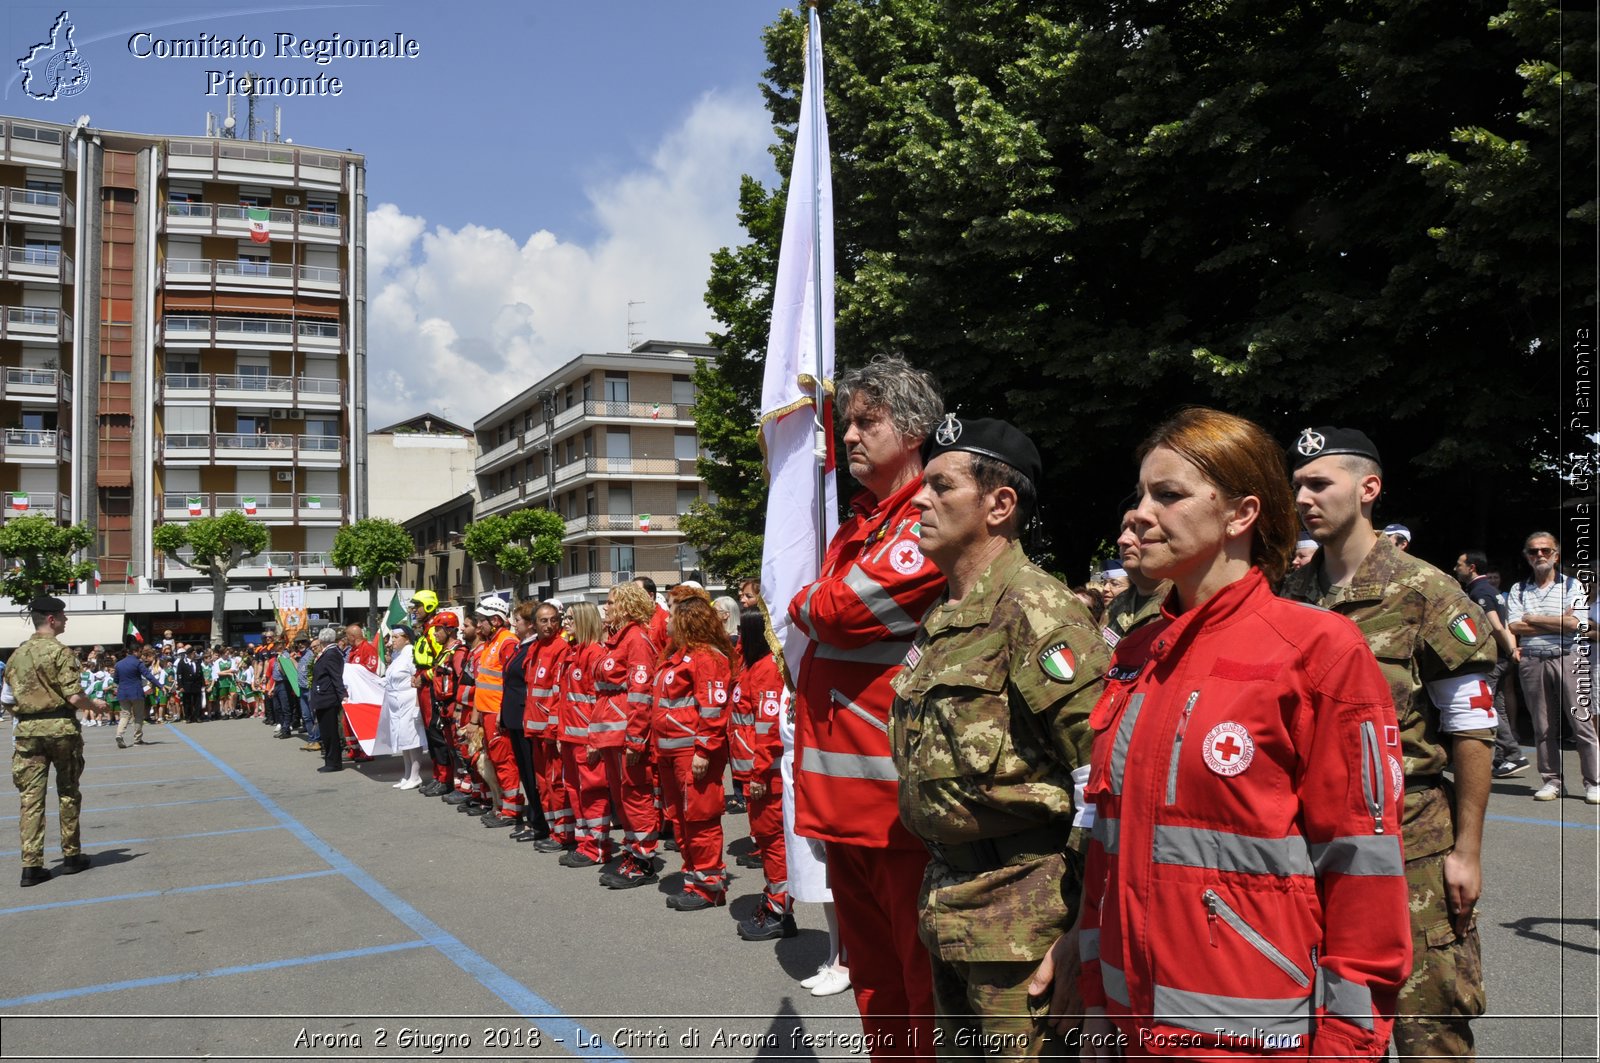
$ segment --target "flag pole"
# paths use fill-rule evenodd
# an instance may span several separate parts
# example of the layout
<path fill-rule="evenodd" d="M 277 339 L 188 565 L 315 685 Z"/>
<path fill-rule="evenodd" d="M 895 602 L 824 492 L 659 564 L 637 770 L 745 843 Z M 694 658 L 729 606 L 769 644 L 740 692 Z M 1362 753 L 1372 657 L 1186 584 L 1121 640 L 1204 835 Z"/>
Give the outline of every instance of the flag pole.
<path fill-rule="evenodd" d="M 819 126 L 822 57 L 820 46 L 820 19 L 817 0 L 807 0 L 808 16 L 808 41 L 807 46 L 808 76 L 813 68 L 819 76 L 807 78 L 820 96 L 813 100 L 810 110 L 812 152 L 811 157 L 812 194 L 811 199 L 813 233 L 812 248 L 814 299 L 814 322 L 815 374 L 813 414 L 815 429 L 814 447 L 816 494 L 817 503 L 814 514 L 817 573 L 821 575 L 828 544 L 826 530 L 826 469 L 828 432 L 832 427 L 823 422 L 827 382 L 824 377 L 822 284 L 820 195 L 821 191 L 821 152 L 816 148 L 821 142 Z"/>

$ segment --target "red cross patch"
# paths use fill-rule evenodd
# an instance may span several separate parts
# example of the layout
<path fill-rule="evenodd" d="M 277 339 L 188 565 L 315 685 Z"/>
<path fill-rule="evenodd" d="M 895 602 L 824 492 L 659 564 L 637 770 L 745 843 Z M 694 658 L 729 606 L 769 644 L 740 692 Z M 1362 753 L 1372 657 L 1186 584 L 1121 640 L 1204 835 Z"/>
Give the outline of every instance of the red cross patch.
<path fill-rule="evenodd" d="M 1255 750 L 1255 742 L 1247 730 L 1241 725 L 1228 720 L 1215 726 L 1207 733 L 1202 746 L 1202 757 L 1207 767 L 1216 774 L 1228 777 L 1237 776 L 1247 769 L 1253 758 Z"/>
<path fill-rule="evenodd" d="M 903 575 L 909 575 L 916 572 L 923 566 L 923 556 L 917 543 L 908 539 L 896 543 L 891 549 L 890 556 L 890 562 L 895 571 Z"/>

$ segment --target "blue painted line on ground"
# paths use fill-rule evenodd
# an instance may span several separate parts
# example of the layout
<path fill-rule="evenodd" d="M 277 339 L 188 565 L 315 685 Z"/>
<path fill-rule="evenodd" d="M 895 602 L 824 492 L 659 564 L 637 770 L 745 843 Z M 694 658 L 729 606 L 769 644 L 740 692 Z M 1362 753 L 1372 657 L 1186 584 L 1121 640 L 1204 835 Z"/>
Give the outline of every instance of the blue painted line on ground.
<path fill-rule="evenodd" d="M 85 839 L 86 843 L 91 844 L 98 850 L 108 846 L 139 844 L 210 837 L 268 831 L 283 830 L 282 825 L 269 825 L 166 836 L 143 838 L 105 839 Z M 5 857 L 19 855 L 22 850 L 2 850 L 0 856 Z M 59 845 L 47 846 L 47 851 L 59 851 Z"/>
<path fill-rule="evenodd" d="M 152 780 L 140 780 L 124 782 L 84 785 L 80 785 L 80 790 L 85 789 L 124 787 L 152 785 L 161 785 L 193 781 L 201 781 L 222 779 L 226 777 L 219 775 L 208 775 L 195 777 L 167 778 Z"/>
<path fill-rule="evenodd" d="M 605 1046 L 603 1038 L 580 1025 L 550 1002 L 539 996 L 402 899 L 282 808 L 243 775 L 184 733 L 174 734 L 231 779 L 301 841 L 385 909 L 505 1003 L 515 1014 L 529 1019 L 538 1016 L 537 1026 L 553 1039 L 559 1036 L 565 1049 L 579 1056 L 633 1063 L 628 1058 Z"/>
<path fill-rule="evenodd" d="M 333 876 L 338 873 L 330 868 L 313 871 L 275 876 L 252 880 L 199 885 L 137 892 L 101 897 L 93 897 L 0 909 L 0 916 L 61 908 L 72 908 L 88 905 L 148 898 L 189 894 Z"/>
<path fill-rule="evenodd" d="M 246 800 L 248 796 L 240 795 L 222 797 L 143 804 L 134 804 L 118 806 L 92 807 L 86 810 L 91 813 L 126 810 L 137 810 L 199 804 Z M 45 811 L 46 816 L 57 815 L 57 808 L 47 807 Z M 0 822 L 19 820 L 20 816 L 0 817 Z"/>
<path fill-rule="evenodd" d="M 1500 815 L 1486 815 L 1485 820 L 1492 821 L 1555 827 L 1562 829 L 1573 829 L 1584 830 L 1593 832 L 1600 831 L 1600 823 L 1569 821 Z"/>
<path fill-rule="evenodd" d="M 210 970 L 164 975 L 40 993 L 0 1000 L 0 1008 L 25 1006 L 120 990 L 145 988 L 207 978 L 254 973 L 389 953 L 427 947 L 428 942 L 418 940 L 286 959 L 255 964 L 216 968 Z"/>

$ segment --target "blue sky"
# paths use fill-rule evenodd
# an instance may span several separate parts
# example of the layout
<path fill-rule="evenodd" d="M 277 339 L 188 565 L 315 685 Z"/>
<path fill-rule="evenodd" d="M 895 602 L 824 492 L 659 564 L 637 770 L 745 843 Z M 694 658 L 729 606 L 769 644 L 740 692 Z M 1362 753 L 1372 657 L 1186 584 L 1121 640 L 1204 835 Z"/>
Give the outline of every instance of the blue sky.
<path fill-rule="evenodd" d="M 97 128 L 199 135 L 208 111 L 224 111 L 225 98 L 206 95 L 208 69 L 296 77 L 328 74 L 343 80 L 341 96 L 280 98 L 284 134 L 300 145 L 355 149 L 367 157 L 371 218 L 372 396 L 375 423 L 443 404 L 457 421 L 480 416 L 509 393 L 583 350 L 618 349 L 626 340 L 629 299 L 646 335 L 698 340 L 711 325 L 701 301 L 709 253 L 741 236 L 732 216 L 739 172 L 776 180 L 765 149 L 772 136 L 757 86 L 765 65 L 760 32 L 787 4 L 780 0 L 701 0 L 677 4 L 623 0 L 446 3 L 391 0 L 363 4 L 161 3 L 99 0 L 69 4 L 77 47 L 90 68 L 90 84 L 71 100 L 34 101 L 22 93 L 14 60 L 45 37 L 63 5 L 7 2 L 1 15 L 7 46 L 3 113 L 69 123 L 85 112 Z M 416 59 L 337 59 L 327 65 L 271 55 L 279 31 L 302 37 L 383 37 L 402 32 L 421 47 Z M 159 39 L 246 36 L 264 41 L 268 58 L 135 58 L 128 39 L 142 30 Z M 454 382 L 439 402 L 411 381 L 443 370 Z"/>

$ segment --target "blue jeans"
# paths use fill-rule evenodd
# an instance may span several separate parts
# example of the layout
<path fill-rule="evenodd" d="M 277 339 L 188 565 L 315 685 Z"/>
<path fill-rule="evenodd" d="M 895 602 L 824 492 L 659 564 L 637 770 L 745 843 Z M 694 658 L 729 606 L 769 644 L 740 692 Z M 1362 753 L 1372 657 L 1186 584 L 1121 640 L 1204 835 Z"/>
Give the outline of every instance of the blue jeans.
<path fill-rule="evenodd" d="M 301 716 L 310 742 L 320 742 L 320 732 L 316 714 L 311 710 L 309 700 L 309 693 L 301 695 L 299 700 Z"/>

